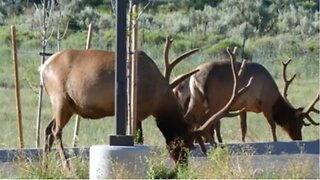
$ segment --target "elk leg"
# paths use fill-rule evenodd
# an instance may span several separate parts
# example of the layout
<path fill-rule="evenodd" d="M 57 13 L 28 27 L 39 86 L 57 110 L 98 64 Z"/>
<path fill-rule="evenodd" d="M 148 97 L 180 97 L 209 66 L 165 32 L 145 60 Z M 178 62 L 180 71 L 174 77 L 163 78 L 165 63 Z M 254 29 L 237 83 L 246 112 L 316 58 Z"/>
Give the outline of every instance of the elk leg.
<path fill-rule="evenodd" d="M 45 139 L 43 151 L 43 164 L 45 168 L 47 168 L 48 156 L 48 155 L 51 150 L 52 145 L 54 140 L 53 133 L 52 129 L 53 131 L 54 123 L 55 119 L 53 118 L 46 128 L 45 133 Z"/>
<path fill-rule="evenodd" d="M 64 127 L 70 119 L 73 113 L 71 112 L 69 108 L 68 103 L 62 100 L 63 101 L 57 101 L 61 103 L 56 106 L 57 107 L 55 110 L 55 117 L 56 119 L 54 128 L 53 133 L 56 145 L 56 148 L 59 154 L 63 164 L 63 167 L 69 170 L 70 171 L 71 169 L 69 163 L 69 162 L 66 157 L 63 147 L 62 138 L 62 131 Z"/>
<path fill-rule="evenodd" d="M 274 142 L 278 141 L 277 140 L 276 133 L 276 125 L 274 119 L 273 121 L 272 113 L 271 113 L 267 111 L 263 111 L 264 115 L 266 118 L 271 128 L 272 132 L 272 134 Z"/>
<path fill-rule="evenodd" d="M 240 113 L 240 122 L 242 137 L 242 142 L 245 142 L 245 138 L 247 131 L 247 119 L 246 121 L 247 117 L 247 113 L 244 111 Z"/>
<path fill-rule="evenodd" d="M 69 170 L 70 170 L 70 168 L 69 161 L 68 161 L 63 148 L 62 139 L 62 128 L 56 128 L 56 132 L 55 130 L 54 134 L 56 145 L 56 147 L 62 161 L 63 165 L 63 167 Z"/>
<path fill-rule="evenodd" d="M 214 127 L 219 144 L 220 143 L 222 143 L 221 130 L 220 132 L 221 127 L 221 123 L 220 120 L 216 122 L 214 126 Z"/>
<path fill-rule="evenodd" d="M 53 118 L 46 128 L 45 131 L 45 136 L 44 151 L 45 153 L 49 153 L 51 150 L 52 145 L 54 140 L 53 134 L 54 124 L 55 119 Z"/>

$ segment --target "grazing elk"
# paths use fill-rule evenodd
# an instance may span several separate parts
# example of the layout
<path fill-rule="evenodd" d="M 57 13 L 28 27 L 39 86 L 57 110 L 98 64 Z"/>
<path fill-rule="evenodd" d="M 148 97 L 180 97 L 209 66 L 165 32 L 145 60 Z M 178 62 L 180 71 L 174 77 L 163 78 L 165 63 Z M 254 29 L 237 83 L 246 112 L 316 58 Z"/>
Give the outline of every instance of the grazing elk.
<path fill-rule="evenodd" d="M 319 100 L 319 93 L 310 105 L 304 108 L 294 108 L 289 102 L 286 97 L 288 87 L 294 78 L 295 76 L 288 80 L 287 80 L 285 75 L 286 67 L 289 62 L 282 64 L 284 65 L 283 74 L 285 85 L 283 96 L 281 95 L 275 82 L 269 72 L 260 64 L 250 62 L 247 63 L 242 76 L 240 77 L 239 82 L 242 85 L 246 83 L 250 77 L 254 78 L 250 87 L 247 92 L 242 95 L 230 109 L 232 111 L 241 110 L 240 113 L 242 135 L 242 139 L 244 142 L 246 131 L 246 112 L 251 111 L 257 113 L 262 112 L 266 118 L 271 128 L 274 141 L 277 141 L 276 132 L 276 123 L 282 127 L 289 135 L 292 140 L 302 140 L 301 128 L 305 125 L 311 125 L 303 121 L 304 118 L 308 119 L 312 125 L 320 125 L 312 120 L 308 114 L 312 111 L 318 113 L 320 112 L 314 108 L 315 103 Z M 222 62 L 211 62 L 198 66 L 199 72 L 190 77 L 190 99 L 187 112 L 185 116 L 188 121 L 193 119 L 200 120 L 199 124 L 202 124 L 212 114 L 214 114 L 220 110 L 228 100 L 232 93 L 232 74 L 229 67 L 231 62 L 225 61 Z M 237 68 L 241 68 L 242 70 L 240 63 L 236 63 Z"/>
<path fill-rule="evenodd" d="M 73 114 L 77 114 L 85 118 L 96 119 L 114 115 L 114 99 L 115 59 L 115 53 L 98 50 L 78 50 L 70 49 L 53 54 L 40 68 L 40 73 L 42 82 L 46 90 L 52 105 L 54 115 L 51 121 L 45 129 L 44 159 L 45 161 L 55 139 L 57 149 L 63 162 L 64 167 L 69 167 L 63 148 L 62 139 L 62 130 L 69 121 Z M 184 120 L 182 109 L 173 94 L 172 89 L 167 79 L 162 75 L 154 62 L 141 50 L 136 52 L 138 68 L 137 79 L 138 92 L 137 93 L 137 121 L 141 123 L 141 121 L 151 115 L 155 117 L 157 125 L 164 136 L 168 145 L 178 137 L 185 138 L 187 133 L 187 125 Z M 174 62 L 176 63 L 198 50 L 196 49 L 178 57 Z M 187 73 L 186 77 L 193 73 Z M 171 84 L 179 83 L 179 80 Z"/>

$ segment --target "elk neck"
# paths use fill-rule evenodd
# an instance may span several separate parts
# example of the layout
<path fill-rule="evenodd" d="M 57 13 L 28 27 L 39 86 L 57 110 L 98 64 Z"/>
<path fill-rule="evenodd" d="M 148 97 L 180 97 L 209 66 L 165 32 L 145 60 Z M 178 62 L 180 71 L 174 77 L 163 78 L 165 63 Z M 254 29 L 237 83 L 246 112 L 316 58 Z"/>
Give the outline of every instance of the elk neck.
<path fill-rule="evenodd" d="M 296 111 L 280 94 L 279 96 L 274 104 L 272 108 L 273 114 L 273 118 L 276 123 L 283 127 L 289 124 L 291 124 L 298 119 L 295 116 Z"/>
<path fill-rule="evenodd" d="M 179 103 L 174 96 L 171 90 L 168 90 L 165 97 L 163 97 L 163 99 L 159 109 L 156 113 L 155 115 L 156 121 L 158 127 L 162 133 L 166 140 L 166 144 L 168 145 L 172 142 L 178 139 L 185 139 L 188 133 L 188 126 L 184 119 L 183 112 L 183 111 Z"/>

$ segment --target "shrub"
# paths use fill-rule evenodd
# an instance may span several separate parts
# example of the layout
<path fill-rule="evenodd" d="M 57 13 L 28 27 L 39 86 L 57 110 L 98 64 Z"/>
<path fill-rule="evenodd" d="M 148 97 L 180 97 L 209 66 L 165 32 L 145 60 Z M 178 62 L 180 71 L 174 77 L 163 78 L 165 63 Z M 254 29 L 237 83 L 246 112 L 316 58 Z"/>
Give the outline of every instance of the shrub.
<path fill-rule="evenodd" d="M 216 44 L 204 50 L 209 56 L 227 57 L 228 55 L 226 51 L 227 46 L 228 47 L 232 49 L 237 46 L 238 48 L 237 52 L 239 53 L 241 48 L 241 45 L 227 38 L 220 41 Z"/>

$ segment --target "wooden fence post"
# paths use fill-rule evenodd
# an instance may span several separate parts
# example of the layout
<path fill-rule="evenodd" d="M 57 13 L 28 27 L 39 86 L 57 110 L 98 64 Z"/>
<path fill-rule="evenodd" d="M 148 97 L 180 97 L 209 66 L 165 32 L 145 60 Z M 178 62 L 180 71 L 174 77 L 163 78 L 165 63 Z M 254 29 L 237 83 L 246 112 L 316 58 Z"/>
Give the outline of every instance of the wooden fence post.
<path fill-rule="evenodd" d="M 16 106 L 17 114 L 18 129 L 19 141 L 20 148 L 22 148 L 24 147 L 23 133 L 22 128 L 22 126 L 21 110 L 20 95 L 19 82 L 18 63 L 17 57 L 16 40 L 16 31 L 15 26 L 11 26 L 12 44 L 12 53 L 14 69 L 15 85 Z"/>
<path fill-rule="evenodd" d="M 131 67 L 132 68 L 131 73 L 131 97 L 130 95 L 131 101 L 131 115 L 130 113 L 131 119 L 131 125 L 132 129 L 131 131 L 133 136 L 137 135 L 136 134 L 137 128 L 137 103 L 137 81 L 136 83 L 137 75 L 137 59 L 135 55 L 133 53 L 131 59 L 132 60 Z M 132 25 L 131 44 L 132 42 L 131 48 L 131 52 L 135 52 L 138 48 L 138 22 L 136 17 L 132 19 Z M 135 5 L 133 5 L 133 14 L 137 15 L 137 6 Z"/>

